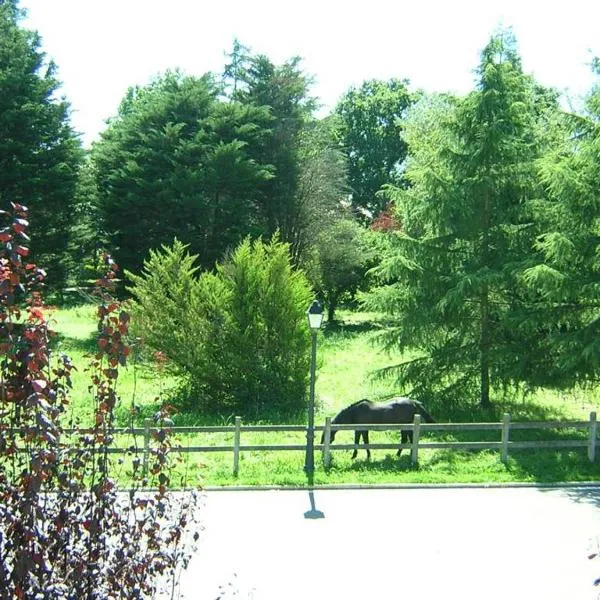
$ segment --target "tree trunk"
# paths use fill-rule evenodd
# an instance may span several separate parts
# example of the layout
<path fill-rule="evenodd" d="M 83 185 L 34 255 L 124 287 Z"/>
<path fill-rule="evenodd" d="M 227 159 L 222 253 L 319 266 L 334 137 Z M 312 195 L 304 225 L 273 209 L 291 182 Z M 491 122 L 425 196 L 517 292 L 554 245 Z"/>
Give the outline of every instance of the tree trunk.
<path fill-rule="evenodd" d="M 327 305 L 327 312 L 328 324 L 331 324 L 330 325 L 334 323 L 336 306 L 336 302 L 332 300 L 330 300 Z"/>
<path fill-rule="evenodd" d="M 487 408 L 491 405 L 489 394 L 490 380 L 489 376 L 490 360 L 489 356 L 490 350 L 490 340 L 489 305 L 488 291 L 486 286 L 481 299 L 480 330 L 480 341 L 479 345 L 480 353 L 480 407 Z"/>
<path fill-rule="evenodd" d="M 490 407 L 490 399 L 489 395 L 490 379 L 489 375 L 491 338 L 489 296 L 489 284 L 485 283 L 482 291 L 480 309 L 480 338 L 479 342 L 480 356 L 480 407 L 485 408 Z M 490 267 L 490 244 L 489 239 L 491 215 L 491 202 L 490 193 L 488 192 L 485 197 L 482 224 L 482 241 L 481 262 L 484 267 Z"/>

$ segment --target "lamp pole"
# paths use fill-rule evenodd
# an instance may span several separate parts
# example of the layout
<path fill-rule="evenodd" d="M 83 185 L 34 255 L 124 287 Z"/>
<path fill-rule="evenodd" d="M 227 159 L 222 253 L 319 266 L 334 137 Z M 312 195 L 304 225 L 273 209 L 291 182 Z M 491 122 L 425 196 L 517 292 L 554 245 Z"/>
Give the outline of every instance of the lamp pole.
<path fill-rule="evenodd" d="M 323 315 L 321 304 L 315 300 L 307 311 L 307 315 L 311 334 L 310 384 L 309 393 L 307 440 L 305 463 L 305 471 L 311 478 L 314 471 L 314 432 L 315 388 L 316 359 L 317 339 L 317 333 L 322 323 Z"/>

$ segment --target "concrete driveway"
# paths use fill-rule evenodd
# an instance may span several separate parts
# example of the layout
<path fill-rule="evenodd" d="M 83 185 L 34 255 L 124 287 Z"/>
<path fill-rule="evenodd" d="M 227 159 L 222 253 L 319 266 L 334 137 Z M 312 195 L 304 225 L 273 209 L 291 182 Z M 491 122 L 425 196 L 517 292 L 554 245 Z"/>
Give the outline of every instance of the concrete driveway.
<path fill-rule="evenodd" d="M 188 600 L 234 599 L 239 600 L 353 599 L 368 600 L 396 598 L 482 600 L 505 599 L 552 600 L 592 600 L 598 596 L 592 582 L 600 573 L 600 559 L 588 560 L 587 556 L 600 536 L 600 488 L 438 488 L 378 490 L 316 490 L 313 497 L 316 510 L 324 512 L 324 518 L 308 519 L 303 514 L 312 508 L 308 491 L 207 491 L 204 512 L 205 529 L 200 549 L 182 578 L 181 595 Z"/>

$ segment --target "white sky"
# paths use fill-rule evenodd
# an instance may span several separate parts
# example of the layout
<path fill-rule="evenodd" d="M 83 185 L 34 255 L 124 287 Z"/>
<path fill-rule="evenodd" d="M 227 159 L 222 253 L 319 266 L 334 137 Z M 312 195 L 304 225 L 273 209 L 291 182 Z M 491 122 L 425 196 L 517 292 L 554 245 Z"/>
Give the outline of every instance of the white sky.
<path fill-rule="evenodd" d="M 21 6 L 30 12 L 24 26 L 40 31 L 44 51 L 57 63 L 64 94 L 72 104 L 74 129 L 82 133 L 86 145 L 98 137 L 106 119 L 114 115 L 128 86 L 147 83 L 152 76 L 169 68 L 179 67 L 186 73 L 199 75 L 208 71 L 221 72 L 234 36 L 256 53 L 262 53 L 278 64 L 295 55 L 303 57 L 303 69 L 317 78 L 312 93 L 320 98 L 326 112 L 348 88 L 370 78 L 409 78 L 413 89 L 464 93 L 472 88 L 480 51 L 498 25 L 511 26 L 517 37 L 525 71 L 534 74 L 542 84 L 557 87 L 574 98 L 588 92 L 594 80 L 588 65 L 592 56 L 600 54 L 600 0 L 503 0 L 495 3 L 488 0 L 304 0 L 74 0 L 21 0 Z"/>

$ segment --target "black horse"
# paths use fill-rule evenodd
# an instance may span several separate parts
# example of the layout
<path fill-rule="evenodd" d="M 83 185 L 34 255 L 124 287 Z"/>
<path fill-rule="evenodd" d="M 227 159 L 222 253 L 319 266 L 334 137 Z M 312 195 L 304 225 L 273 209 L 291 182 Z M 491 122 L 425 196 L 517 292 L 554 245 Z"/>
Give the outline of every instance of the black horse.
<path fill-rule="evenodd" d="M 333 420 L 331 425 L 340 424 L 379 424 L 412 423 L 416 414 L 420 414 L 426 422 L 433 423 L 433 419 L 420 402 L 403 397 L 396 397 L 385 403 L 376 403 L 366 399 L 356 402 L 339 412 Z M 355 429 L 355 445 L 359 444 L 361 434 L 366 447 L 367 457 L 370 458 L 368 428 Z M 405 444 L 409 439 L 412 444 L 413 434 L 411 430 L 401 430 L 401 443 Z M 331 443 L 334 439 L 337 431 L 332 427 L 330 438 Z M 359 449 L 355 448 L 351 459 L 356 458 Z M 398 457 L 402 453 L 400 448 L 397 453 Z M 322 435 L 321 444 L 325 441 Z"/>

